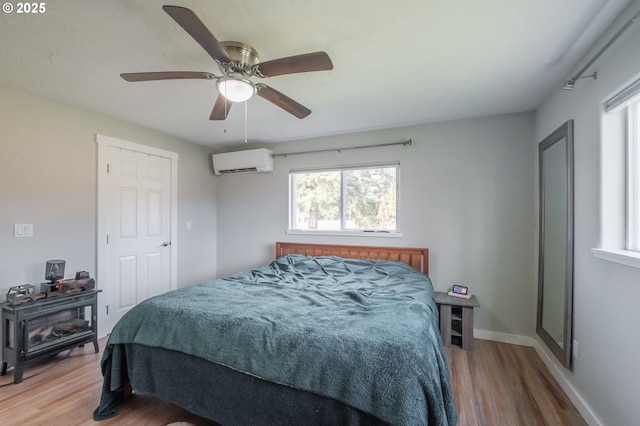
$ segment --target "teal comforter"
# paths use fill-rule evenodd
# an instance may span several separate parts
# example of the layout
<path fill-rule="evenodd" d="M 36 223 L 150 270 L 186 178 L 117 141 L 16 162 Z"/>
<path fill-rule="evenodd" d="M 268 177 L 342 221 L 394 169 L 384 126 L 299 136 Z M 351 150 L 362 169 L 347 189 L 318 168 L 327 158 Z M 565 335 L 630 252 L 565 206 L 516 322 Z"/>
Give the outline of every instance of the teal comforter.
<path fill-rule="evenodd" d="M 260 378 L 332 398 L 369 413 L 390 424 L 399 425 L 454 425 L 457 420 L 449 370 L 440 338 L 432 286 L 427 276 L 400 262 L 352 260 L 335 257 L 310 257 L 299 255 L 287 255 L 266 266 L 174 291 L 146 300 L 127 313 L 113 330 L 103 356 L 103 366 L 110 356 L 113 345 L 132 343 L 178 351 L 205 359 Z"/>

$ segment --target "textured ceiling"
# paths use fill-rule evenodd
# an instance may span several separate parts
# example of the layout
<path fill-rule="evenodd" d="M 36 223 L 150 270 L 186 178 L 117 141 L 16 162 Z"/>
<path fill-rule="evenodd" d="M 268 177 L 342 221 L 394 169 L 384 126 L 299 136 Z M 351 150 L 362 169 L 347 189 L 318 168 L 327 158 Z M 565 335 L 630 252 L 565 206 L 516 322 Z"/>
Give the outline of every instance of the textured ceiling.
<path fill-rule="evenodd" d="M 321 50 L 326 51 L 333 61 L 334 70 L 272 77 L 263 81 L 314 111 L 301 121 L 257 96 L 247 102 L 247 134 L 250 143 L 271 142 L 481 116 L 534 110 L 543 99 L 581 66 L 580 58 L 631 1 L 627 0 L 403 0 L 397 1 L 365 0 L 215 0 L 162 2 L 155 0 L 51 0 L 42 14 L 0 13 L 0 85 L 19 90 L 134 123 L 204 145 L 218 147 L 245 144 L 245 107 L 236 104 L 225 122 L 208 120 L 217 93 L 214 80 L 178 80 L 128 83 L 118 76 L 124 72 L 161 71 L 204 71 L 221 74 L 212 58 L 160 8 L 165 3 L 191 8 L 218 40 L 234 40 L 249 44 L 257 50 L 262 61 Z"/>

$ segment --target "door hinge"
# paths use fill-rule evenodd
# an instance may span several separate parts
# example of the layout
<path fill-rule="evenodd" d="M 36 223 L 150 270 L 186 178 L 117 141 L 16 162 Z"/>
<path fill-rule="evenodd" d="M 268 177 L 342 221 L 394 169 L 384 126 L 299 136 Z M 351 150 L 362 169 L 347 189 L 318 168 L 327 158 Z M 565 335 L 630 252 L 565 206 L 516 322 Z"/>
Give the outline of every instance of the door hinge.
<path fill-rule="evenodd" d="M 109 244 L 109 236 L 107 233 L 106 238 L 106 243 Z"/>
<path fill-rule="evenodd" d="M 106 172 L 109 173 L 110 171 L 110 167 L 109 163 L 107 163 L 106 168 Z"/>
<path fill-rule="evenodd" d="M 106 309 L 106 315 L 110 314 L 109 313 L 109 307 L 107 304 Z"/>

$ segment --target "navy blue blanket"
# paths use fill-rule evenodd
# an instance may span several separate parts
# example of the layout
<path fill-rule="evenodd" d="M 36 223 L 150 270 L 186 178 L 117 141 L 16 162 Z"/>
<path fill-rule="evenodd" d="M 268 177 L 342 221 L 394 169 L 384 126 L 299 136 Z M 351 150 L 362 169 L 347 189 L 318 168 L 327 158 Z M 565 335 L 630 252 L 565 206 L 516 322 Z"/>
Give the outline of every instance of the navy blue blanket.
<path fill-rule="evenodd" d="M 268 265 L 231 276 L 170 292 L 144 301 L 127 313 L 113 330 L 103 356 L 103 374 L 108 367 L 114 345 L 131 343 L 183 352 L 267 380 L 338 400 L 394 425 L 455 425 L 457 418 L 451 387 L 451 380 L 439 333 L 433 290 L 428 277 L 401 262 L 354 260 L 331 257 L 311 257 L 289 254 Z"/>

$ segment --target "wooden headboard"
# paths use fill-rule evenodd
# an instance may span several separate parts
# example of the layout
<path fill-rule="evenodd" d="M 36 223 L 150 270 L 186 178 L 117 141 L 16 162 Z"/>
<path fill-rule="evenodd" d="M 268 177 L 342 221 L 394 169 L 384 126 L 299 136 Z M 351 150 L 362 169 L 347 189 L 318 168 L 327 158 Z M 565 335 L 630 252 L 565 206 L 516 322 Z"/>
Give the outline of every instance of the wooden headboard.
<path fill-rule="evenodd" d="M 424 248 L 411 248 L 391 247 L 324 244 L 315 244 L 284 242 L 276 242 L 276 258 L 289 254 L 301 254 L 311 256 L 336 256 L 344 258 L 357 259 L 363 259 L 399 261 L 406 263 L 424 274 L 428 274 L 428 267 L 429 263 L 428 254 L 428 249 Z"/>

